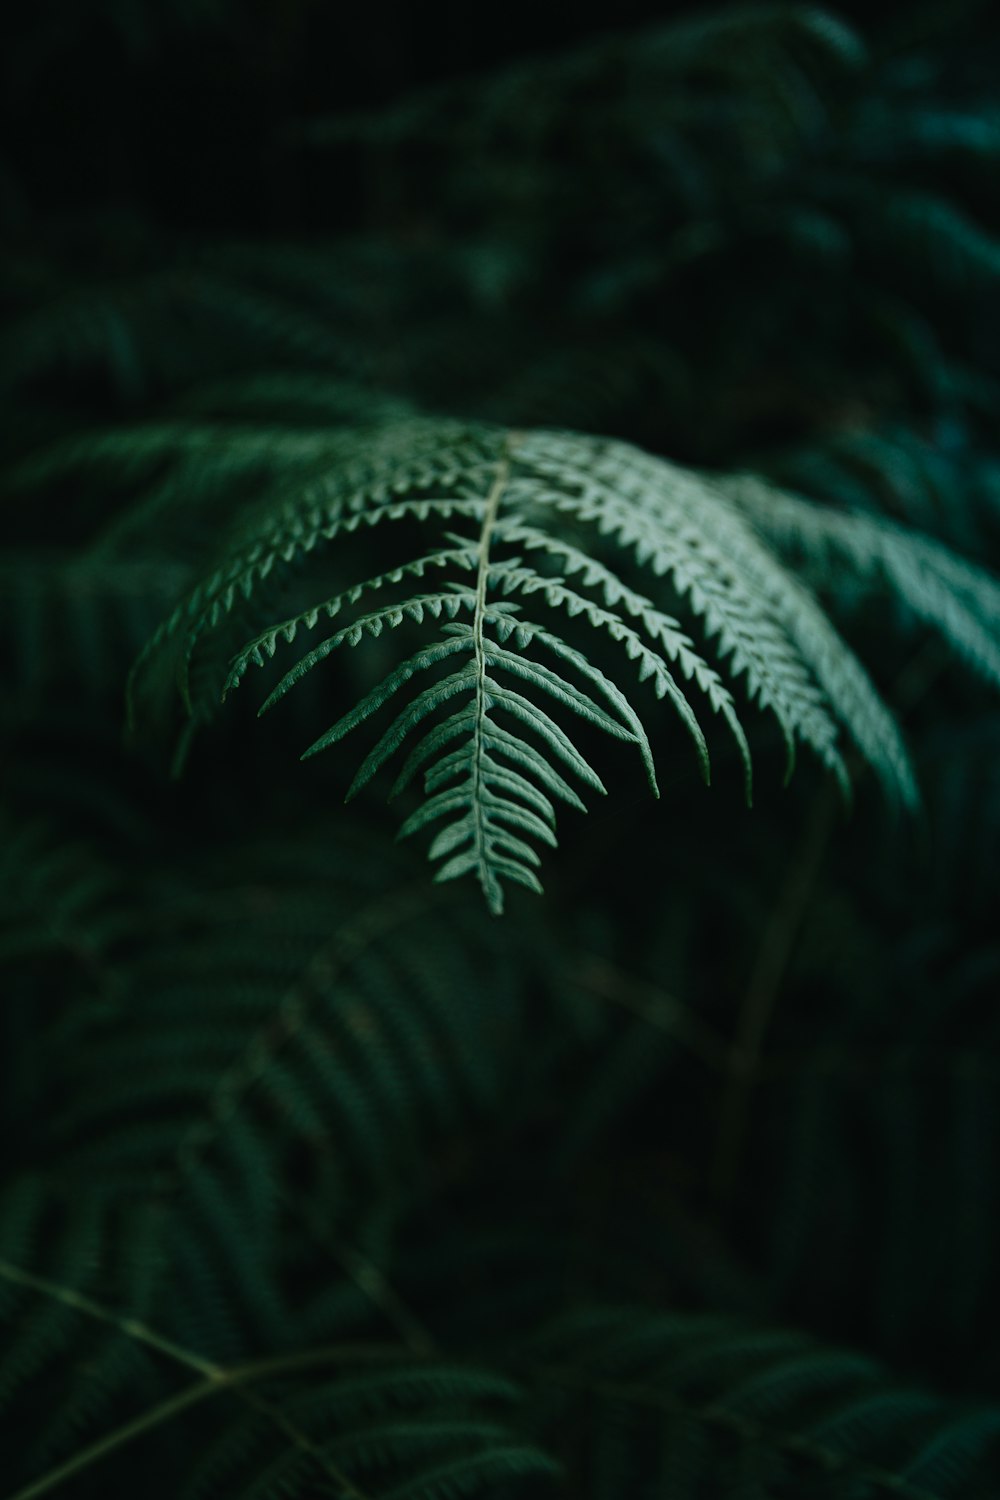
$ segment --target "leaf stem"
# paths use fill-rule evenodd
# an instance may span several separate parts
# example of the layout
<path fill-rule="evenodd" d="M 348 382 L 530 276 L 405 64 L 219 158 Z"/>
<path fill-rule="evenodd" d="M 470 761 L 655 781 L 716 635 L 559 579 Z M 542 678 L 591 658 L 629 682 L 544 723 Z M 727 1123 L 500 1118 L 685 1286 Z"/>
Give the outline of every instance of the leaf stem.
<path fill-rule="evenodd" d="M 295 1448 L 313 1458 L 345 1500 L 368 1500 L 364 1493 L 273 1403 L 242 1387 L 270 1378 L 295 1373 L 320 1365 L 350 1361 L 399 1358 L 399 1349 L 392 1346 L 334 1345 L 270 1357 L 227 1368 L 210 1361 L 162 1336 L 140 1320 L 122 1316 L 72 1288 L 29 1272 L 5 1260 L 0 1260 L 0 1279 L 42 1295 L 109 1326 L 184 1368 L 196 1371 L 203 1378 L 107 1434 L 11 1496 L 8 1500 L 36 1500 L 127 1444 L 193 1406 L 224 1391 L 230 1391 L 273 1424 Z"/>
<path fill-rule="evenodd" d="M 227 1375 L 224 1369 L 157 1333 L 139 1320 L 121 1316 L 71 1287 L 46 1279 L 0 1258 L 0 1278 L 53 1299 L 74 1310 L 117 1329 L 128 1337 L 175 1362 L 199 1373 L 211 1381 L 219 1381 Z"/>
<path fill-rule="evenodd" d="M 493 915 L 500 915 L 503 907 L 503 893 L 498 879 L 489 872 L 486 839 L 482 762 L 487 714 L 487 685 L 484 630 L 487 605 L 491 543 L 503 495 L 509 480 L 511 463 L 506 451 L 501 456 L 487 499 L 478 542 L 478 563 L 473 624 L 474 659 L 476 676 L 475 717 L 474 735 L 475 751 L 473 759 L 471 783 L 471 805 L 473 812 L 473 846 L 478 867 L 480 884 Z"/>

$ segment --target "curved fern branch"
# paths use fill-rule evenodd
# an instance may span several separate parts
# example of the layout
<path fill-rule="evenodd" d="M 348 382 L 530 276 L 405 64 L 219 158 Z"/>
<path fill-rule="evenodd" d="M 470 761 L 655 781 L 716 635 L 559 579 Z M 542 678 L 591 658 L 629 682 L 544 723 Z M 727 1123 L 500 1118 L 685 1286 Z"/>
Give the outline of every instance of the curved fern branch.
<path fill-rule="evenodd" d="M 993 1405 L 952 1402 L 925 1391 L 888 1384 L 884 1370 L 872 1359 L 853 1350 L 824 1347 L 799 1332 L 751 1325 L 718 1315 L 658 1314 L 647 1309 L 597 1308 L 543 1334 L 536 1378 L 556 1391 L 555 1410 L 563 1413 L 570 1403 L 588 1402 L 587 1463 L 603 1476 L 602 1494 L 629 1497 L 654 1474 L 657 1491 L 677 1500 L 704 1494 L 803 1494 L 835 1500 L 893 1495 L 908 1500 L 952 1500 L 994 1492 L 1000 1457 L 1000 1413 Z"/>
<path fill-rule="evenodd" d="M 347 1344 L 313 1348 L 223 1366 L 182 1347 L 134 1318 L 123 1316 L 74 1290 L 0 1260 L 0 1281 L 23 1288 L 115 1329 L 118 1333 L 201 1377 L 77 1452 L 15 1493 L 10 1500 L 38 1500 L 157 1428 L 217 1395 L 230 1394 L 250 1409 L 250 1420 L 224 1432 L 206 1455 L 196 1454 L 190 1488 L 198 1493 L 261 1446 L 262 1433 L 270 1439 L 270 1479 L 283 1490 L 321 1474 L 341 1500 L 365 1500 L 370 1491 L 351 1476 L 361 1468 L 376 1471 L 390 1463 L 406 1464 L 406 1478 L 420 1494 L 447 1493 L 447 1475 L 463 1492 L 487 1484 L 495 1476 L 553 1475 L 557 1467 L 543 1452 L 497 1421 L 485 1421 L 469 1410 L 444 1418 L 432 1408 L 451 1374 L 467 1405 L 470 1398 L 511 1397 L 517 1392 L 510 1380 L 471 1368 L 453 1372 L 443 1363 L 416 1370 L 393 1346 Z M 355 1418 L 346 1434 L 312 1436 L 306 1425 L 318 1427 L 317 1419 L 346 1410 Z M 306 1388 L 305 1400 L 288 1391 L 288 1380 L 332 1367 L 341 1374 Z M 404 1422 L 395 1417 L 389 1402 L 415 1398 L 426 1408 Z M 358 1422 L 358 1408 L 386 1404 L 387 1410 L 368 1422 Z M 277 1397 L 262 1393 L 256 1388 L 280 1381 L 285 1385 Z M 253 1453 L 259 1483 L 260 1459 Z"/>
<path fill-rule="evenodd" d="M 328 460 L 265 496 L 227 544 L 223 564 L 196 586 L 155 634 L 133 671 L 131 699 L 164 700 L 176 685 L 192 709 L 191 673 L 209 635 L 234 645 L 218 698 L 326 618 L 340 627 L 303 651 L 266 697 L 262 713 L 344 646 L 437 621 L 439 630 L 310 744 L 306 757 L 338 743 L 398 698 L 404 703 L 363 760 L 348 798 L 405 749 L 392 794 L 422 780 L 425 802 L 403 822 L 404 836 L 438 826 L 430 851 L 441 880 L 474 875 L 494 913 L 502 911 L 507 881 L 539 891 L 537 845 L 555 845 L 555 798 L 581 808 L 581 791 L 605 790 L 578 737 L 595 731 L 637 747 L 655 795 L 656 781 L 649 735 L 612 662 L 616 646 L 658 697 L 672 704 L 708 780 L 710 751 L 694 710 L 700 699 L 726 724 L 742 760 L 749 798 L 751 767 L 746 731 L 732 689 L 668 609 L 690 609 L 723 669 L 782 730 L 790 775 L 798 742 L 807 744 L 847 790 L 842 730 L 877 770 L 892 799 L 911 806 L 917 798 L 905 748 L 891 714 L 809 590 L 776 556 L 751 495 L 770 497 L 779 534 L 790 505 L 802 504 L 814 554 L 829 546 L 823 513 L 754 481 L 756 490 L 694 474 L 619 442 L 559 432 L 508 432 L 423 418 L 341 432 Z M 995 675 L 986 629 L 1000 611 L 1000 590 L 988 576 L 914 537 L 899 555 L 920 560 L 908 570 L 846 531 L 836 531 L 841 558 L 859 579 L 885 556 L 879 583 L 957 642 L 974 664 Z M 448 521 L 475 525 L 475 532 L 446 531 L 434 547 L 365 580 L 311 598 L 301 565 L 349 567 L 348 539 L 359 527 L 394 526 L 402 536 Z M 268 595 L 279 582 L 305 595 L 305 605 L 275 621 Z M 445 574 L 441 586 L 412 590 L 433 571 Z M 247 638 L 246 622 L 261 611 L 267 623 Z M 663 596 L 652 598 L 635 586 L 642 576 Z"/>

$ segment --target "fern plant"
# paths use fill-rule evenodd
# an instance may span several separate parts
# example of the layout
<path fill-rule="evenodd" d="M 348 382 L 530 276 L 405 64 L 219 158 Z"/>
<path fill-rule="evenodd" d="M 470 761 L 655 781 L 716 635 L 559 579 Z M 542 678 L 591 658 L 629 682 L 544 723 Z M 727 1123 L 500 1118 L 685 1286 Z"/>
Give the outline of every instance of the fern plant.
<path fill-rule="evenodd" d="M 513 0 L 482 34 L 412 7 L 115 2 L 82 28 L 65 8 L 26 10 L 11 32 L 0 183 L 0 485 L 7 501 L 0 555 L 0 1500 L 140 1494 L 154 1500 L 543 1500 L 543 1496 L 989 1500 L 1000 1490 L 997 1159 L 998 475 L 996 25 L 981 0 L 840 16 L 812 6 L 716 4 L 669 23 L 642 0 L 618 32 L 593 8 L 551 15 Z"/>

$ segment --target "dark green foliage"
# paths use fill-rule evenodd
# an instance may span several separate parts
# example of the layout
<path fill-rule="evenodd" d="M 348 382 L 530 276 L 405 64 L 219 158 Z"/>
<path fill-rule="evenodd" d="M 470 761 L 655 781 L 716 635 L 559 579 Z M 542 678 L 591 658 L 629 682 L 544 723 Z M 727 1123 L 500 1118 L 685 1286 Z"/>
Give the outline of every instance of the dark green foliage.
<path fill-rule="evenodd" d="M 576 1419 L 590 1435 L 578 1460 L 609 1496 L 659 1492 L 682 1500 L 711 1486 L 720 1494 L 791 1496 L 921 1497 L 987 1493 L 994 1480 L 1000 1436 L 1000 1413 L 991 1408 L 960 1407 L 917 1390 L 892 1388 L 883 1369 L 857 1352 L 820 1346 L 798 1333 L 711 1315 L 679 1317 L 601 1308 L 554 1330 L 531 1355 L 541 1366 L 541 1380 L 560 1393 L 552 1405 L 585 1407 Z"/>
<path fill-rule="evenodd" d="M 0 463 L 7 521 L 0 551 L 0 1500 L 138 1495 L 154 1500 L 519 1500 L 558 1494 L 609 1500 L 992 1500 L 1000 1491 L 998 881 L 1000 706 L 1000 235 L 997 23 L 985 5 L 894 7 L 881 19 L 799 5 L 715 5 L 672 20 L 641 4 L 620 15 L 493 11 L 483 51 L 462 26 L 410 8 L 108 0 L 83 24 L 65 3 L 17 19 L 4 65 L 9 146 L 0 171 Z M 37 127 L 42 97 L 52 103 L 53 142 Z"/>

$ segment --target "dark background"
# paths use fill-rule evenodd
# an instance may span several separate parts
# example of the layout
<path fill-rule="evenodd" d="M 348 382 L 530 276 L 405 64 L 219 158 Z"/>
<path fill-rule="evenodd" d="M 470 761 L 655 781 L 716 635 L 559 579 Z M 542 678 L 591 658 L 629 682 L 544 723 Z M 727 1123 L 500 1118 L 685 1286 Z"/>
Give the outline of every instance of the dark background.
<path fill-rule="evenodd" d="M 12 225 L 43 215 L 112 206 L 134 209 L 174 227 L 265 232 L 349 225 L 359 189 L 355 182 L 329 181 L 323 191 L 307 191 L 297 179 L 300 170 L 277 145 L 282 128 L 301 118 L 386 106 L 416 87 L 459 79 L 625 29 L 713 11 L 714 7 L 654 5 L 627 0 L 612 7 L 505 4 L 486 13 L 456 5 L 325 4 L 320 0 L 259 0 L 255 5 L 225 0 L 159 5 L 47 2 L 6 17 L 3 69 L 3 138 L 14 191 L 7 205 Z M 836 11 L 888 48 L 945 35 L 949 49 L 962 54 L 968 85 L 991 64 L 981 49 L 1000 25 L 982 0 L 959 0 L 947 9 L 937 4 L 838 5 Z"/>

